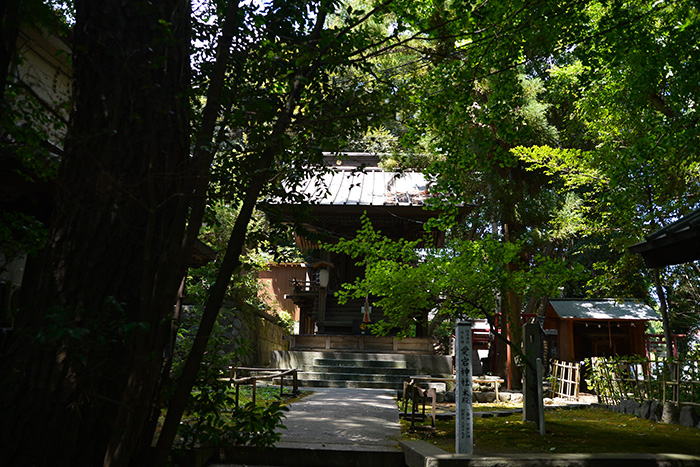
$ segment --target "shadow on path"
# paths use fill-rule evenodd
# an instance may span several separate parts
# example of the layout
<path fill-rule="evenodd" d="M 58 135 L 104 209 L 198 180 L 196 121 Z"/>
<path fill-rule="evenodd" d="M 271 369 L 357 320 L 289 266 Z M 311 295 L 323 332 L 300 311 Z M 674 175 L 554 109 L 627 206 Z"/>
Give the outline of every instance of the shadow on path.
<path fill-rule="evenodd" d="M 315 388 L 314 393 L 290 405 L 290 409 L 284 422 L 287 429 L 281 431 L 281 440 L 277 443 L 277 447 L 299 447 L 303 446 L 316 449 L 334 449 L 372 451 L 399 451 L 398 442 L 400 435 L 399 415 L 395 399 L 396 392 L 391 390 L 373 389 Z"/>

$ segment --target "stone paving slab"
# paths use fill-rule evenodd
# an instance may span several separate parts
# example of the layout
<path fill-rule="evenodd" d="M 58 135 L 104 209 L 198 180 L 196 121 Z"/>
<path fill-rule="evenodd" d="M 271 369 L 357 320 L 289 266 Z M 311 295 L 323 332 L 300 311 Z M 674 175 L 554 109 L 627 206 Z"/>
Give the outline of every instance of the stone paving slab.
<path fill-rule="evenodd" d="M 350 467 L 405 467 L 403 451 L 399 447 L 400 433 L 399 414 L 395 399 L 396 390 L 353 388 L 314 388 L 313 393 L 291 404 L 283 423 L 288 428 L 280 430 L 281 439 L 273 449 L 237 448 L 229 453 L 228 463 L 216 464 L 217 467 L 233 467 L 250 465 L 261 466 Z"/>
<path fill-rule="evenodd" d="M 277 447 L 296 447 L 304 445 L 318 449 L 352 449 L 374 451 L 399 451 L 398 441 L 401 435 L 398 409 L 395 401 L 396 391 L 392 390 L 331 388 L 316 388 L 312 394 L 290 405 L 290 410 L 283 422 L 288 429 L 281 431 L 281 440 L 277 443 Z"/>

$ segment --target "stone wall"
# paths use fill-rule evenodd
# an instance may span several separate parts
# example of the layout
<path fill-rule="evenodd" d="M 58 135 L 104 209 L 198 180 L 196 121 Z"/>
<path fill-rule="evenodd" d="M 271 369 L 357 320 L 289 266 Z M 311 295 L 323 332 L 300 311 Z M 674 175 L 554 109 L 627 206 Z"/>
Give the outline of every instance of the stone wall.
<path fill-rule="evenodd" d="M 245 366 L 259 367 L 270 366 L 270 356 L 273 351 L 288 350 L 289 344 L 286 338 L 289 334 L 285 327 L 281 325 L 277 317 L 251 307 L 243 307 L 243 309 L 237 309 L 227 308 L 220 313 L 218 322 L 223 328 L 224 335 L 231 344 L 231 348 L 225 350 L 231 351 L 234 346 L 241 345 L 236 341 L 243 339 L 249 348 L 248 352 L 240 356 L 240 365 Z"/>
<path fill-rule="evenodd" d="M 633 415 L 653 421 L 665 423 L 673 423 L 682 425 L 688 427 L 695 427 L 700 428 L 700 419 L 695 408 L 689 405 L 683 406 L 679 409 L 675 404 L 671 402 L 647 401 L 639 402 L 632 400 L 622 400 L 619 405 L 607 405 L 609 409 L 622 413 Z"/>
<path fill-rule="evenodd" d="M 252 351 L 241 357 L 242 366 L 264 367 L 270 365 L 270 356 L 273 351 L 287 350 L 289 345 L 285 339 L 289 334 L 276 317 L 251 307 L 247 307 L 242 310 L 235 310 L 227 314 L 222 322 L 226 329 L 225 334 L 232 342 L 239 337 L 246 340 Z"/>

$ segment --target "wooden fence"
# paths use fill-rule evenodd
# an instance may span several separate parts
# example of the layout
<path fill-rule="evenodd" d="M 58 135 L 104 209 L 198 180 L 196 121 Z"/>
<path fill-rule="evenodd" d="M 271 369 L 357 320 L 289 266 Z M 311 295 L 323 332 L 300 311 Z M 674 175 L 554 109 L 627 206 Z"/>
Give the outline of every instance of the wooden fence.
<path fill-rule="evenodd" d="M 669 401 L 679 405 L 687 405 L 700 407 L 700 361 L 686 361 L 675 359 L 647 359 L 593 358 L 591 362 L 591 380 L 601 402 L 611 404 L 618 404 L 621 400 L 630 399 L 641 402 L 645 400 L 657 400 L 663 403 Z"/>
<path fill-rule="evenodd" d="M 562 362 L 555 360 L 552 362 L 551 377 L 551 387 L 552 397 L 557 397 L 572 400 L 578 400 L 580 377 L 580 363 Z"/>

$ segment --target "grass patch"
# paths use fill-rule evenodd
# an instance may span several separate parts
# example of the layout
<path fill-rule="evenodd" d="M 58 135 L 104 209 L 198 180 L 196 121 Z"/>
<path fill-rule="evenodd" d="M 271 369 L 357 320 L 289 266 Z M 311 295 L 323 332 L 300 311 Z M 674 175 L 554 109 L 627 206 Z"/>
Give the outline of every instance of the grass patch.
<path fill-rule="evenodd" d="M 522 409 L 522 402 L 515 403 L 509 402 L 495 401 L 491 403 L 474 403 L 473 407 L 475 412 L 500 411 Z M 455 414 L 456 406 L 454 402 L 436 403 L 436 414 L 449 413 Z M 404 401 L 397 401 L 401 413 L 403 413 L 404 407 Z M 430 402 L 428 401 L 425 408 L 426 413 L 430 413 Z M 422 404 L 417 405 L 417 413 L 422 413 Z M 410 416 L 411 410 L 411 405 L 409 402 L 408 407 L 408 413 Z"/>
<path fill-rule="evenodd" d="M 284 394 L 280 399 L 280 390 L 279 386 L 266 386 L 258 385 L 256 388 L 256 405 L 261 405 L 266 406 L 275 401 L 279 401 L 284 405 L 294 402 L 312 393 L 311 391 L 307 391 L 299 390 L 298 395 L 294 396 L 290 394 L 291 388 L 285 386 Z M 239 389 L 239 406 L 243 406 L 252 401 L 252 386 L 248 385 L 241 385 Z M 231 388 L 229 393 L 235 397 L 235 389 Z"/>
<path fill-rule="evenodd" d="M 534 423 L 522 422 L 522 413 L 505 417 L 483 418 L 474 418 L 474 453 L 482 455 L 513 453 L 672 453 L 700 455 L 700 429 L 653 422 L 630 415 L 621 414 L 600 408 L 563 409 L 545 411 L 546 436 L 539 436 Z M 435 434 L 426 432 L 408 433 L 411 420 L 401 420 L 403 439 L 421 439 L 449 452 L 454 452 L 455 442 L 455 420 L 437 420 Z"/>
<path fill-rule="evenodd" d="M 504 410 L 515 410 L 523 408 L 522 402 L 515 403 L 499 401 L 495 401 L 490 403 L 474 403 L 473 408 L 475 412 L 503 411 Z M 456 409 L 455 402 L 451 403 L 440 403 L 436 404 L 436 412 L 450 413 L 454 413 Z M 426 406 L 426 413 L 431 409 L 428 403 Z"/>

